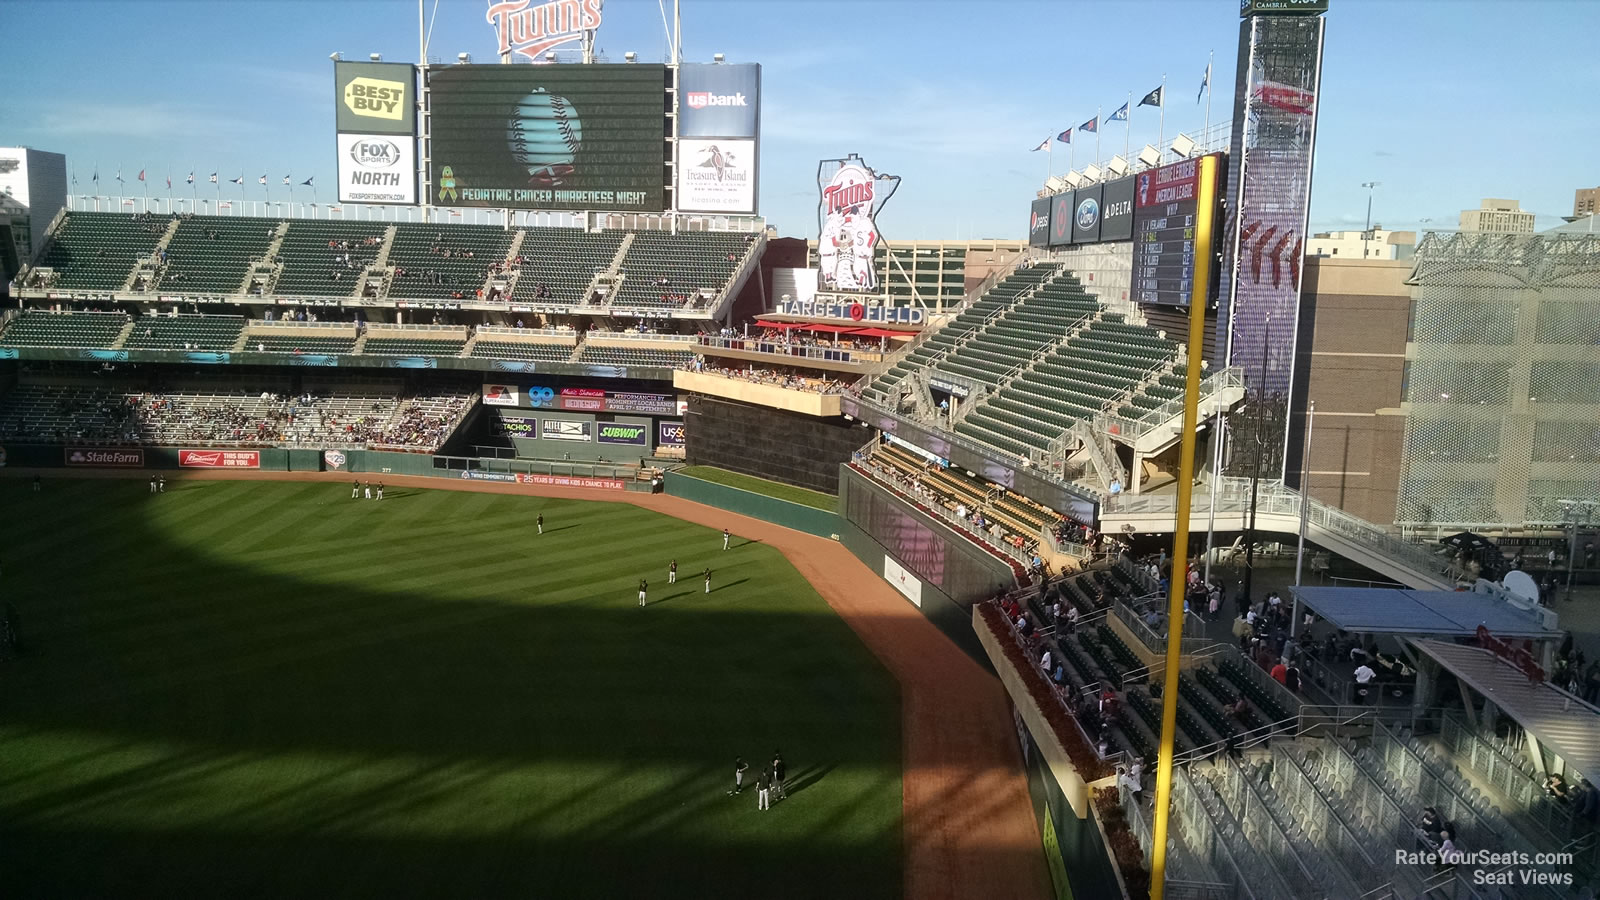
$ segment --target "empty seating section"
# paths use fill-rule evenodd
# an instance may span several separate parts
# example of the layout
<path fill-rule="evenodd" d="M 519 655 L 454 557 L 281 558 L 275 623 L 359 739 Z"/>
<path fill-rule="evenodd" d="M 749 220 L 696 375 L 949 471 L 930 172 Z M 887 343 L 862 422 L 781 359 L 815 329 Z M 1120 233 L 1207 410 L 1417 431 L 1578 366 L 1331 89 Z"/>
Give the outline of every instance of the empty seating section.
<path fill-rule="evenodd" d="M 270 220 L 222 216 L 196 216 L 181 220 L 166 248 L 166 256 L 159 268 L 158 289 L 184 293 L 235 294 L 239 292 L 253 262 L 264 257 L 274 237 L 278 225 Z"/>
<path fill-rule="evenodd" d="M 351 444 L 433 449 L 444 442 L 466 412 L 467 395 L 443 392 L 419 397 L 402 397 L 397 391 L 319 392 L 294 397 L 252 389 L 196 391 L 151 391 L 24 383 L 0 398 L 0 440 L 31 442 L 74 442 L 107 444 L 234 446 Z"/>
<path fill-rule="evenodd" d="M 366 340 L 362 353 L 368 355 L 423 356 L 459 356 L 466 343 L 465 337 L 433 338 L 369 337 Z"/>
<path fill-rule="evenodd" d="M 356 293 L 363 270 L 377 259 L 382 250 L 382 240 L 387 227 L 384 223 L 349 221 L 297 220 L 291 222 L 276 256 L 282 264 L 282 270 L 274 286 L 274 292 L 280 295 L 344 296 Z M 268 220 L 258 220 L 265 230 L 274 224 Z"/>
<path fill-rule="evenodd" d="M 1170 372 L 1145 382 L 1119 410 L 1119 414 L 1132 418 L 1140 418 L 1163 404 L 1182 397 L 1186 383 L 1186 365 L 1178 362 Z"/>
<path fill-rule="evenodd" d="M 1022 456 L 1030 449 L 1048 449 L 1050 441 L 1072 427 L 1075 421 L 1092 419 L 1109 404 L 1129 394 L 1151 370 L 1176 357 L 1177 345 L 1161 337 L 1153 328 L 1125 323 L 1120 316 L 1104 314 L 966 416 L 956 427 L 956 431 Z"/>
<path fill-rule="evenodd" d="M 1058 271 L 1052 266 L 1041 265 L 1015 271 L 1001 280 L 939 330 L 924 340 L 904 359 L 900 361 L 876 381 L 873 387 L 882 393 L 896 384 L 912 371 L 925 368 L 932 360 L 948 351 L 964 338 L 977 332 L 983 325 L 1013 304 L 1019 295 L 1039 285 Z"/>
<path fill-rule="evenodd" d="M 614 306 L 673 308 L 685 306 L 685 301 L 671 299 L 670 294 L 687 297 L 692 305 L 698 292 L 705 290 L 717 294 L 727 285 L 755 236 L 733 232 L 682 232 L 675 235 L 664 232 L 637 232 L 622 262 L 623 282 L 612 302 Z M 657 282 L 664 277 L 669 282 L 663 286 Z"/>
<path fill-rule="evenodd" d="M 169 218 L 93 212 L 68 213 L 35 266 L 52 268 L 58 277 L 51 286 L 60 290 L 99 291 L 107 292 L 121 289 L 138 260 L 152 253 L 170 223 Z"/>
<path fill-rule="evenodd" d="M 32 310 L 23 312 L 12 320 L 0 337 L 0 346 L 25 347 L 105 348 L 113 344 L 130 319 L 126 314 L 85 312 L 62 313 L 40 310 Z"/>
<path fill-rule="evenodd" d="M 470 298 L 484 285 L 491 265 L 505 260 L 516 232 L 499 227 L 461 224 L 448 227 L 425 223 L 406 223 L 397 225 L 387 261 L 396 270 L 388 291 L 390 297 L 420 299 L 448 299 L 457 291 Z"/>
<path fill-rule="evenodd" d="M 583 364 L 646 366 L 673 368 L 687 368 L 693 359 L 693 352 L 686 350 L 682 351 L 647 348 L 629 348 L 610 346 L 585 345 L 576 362 Z"/>
<path fill-rule="evenodd" d="M 575 348 L 575 344 L 544 343 L 509 341 L 491 341 L 480 338 L 474 345 L 471 357 L 517 360 L 556 361 L 563 362 L 569 359 Z"/>
<path fill-rule="evenodd" d="M 581 304 L 587 300 L 585 293 L 597 270 L 603 271 L 611 265 L 625 234 L 616 230 L 590 234 L 575 228 L 527 228 L 518 254 L 523 258 L 511 300 L 519 303 L 542 302 L 556 304 Z"/>
<path fill-rule="evenodd" d="M 137 319 L 124 345 L 124 349 L 157 350 L 192 350 L 223 351 L 231 349 L 245 326 L 243 317 L 222 316 L 181 315 L 177 316 L 148 316 Z"/>

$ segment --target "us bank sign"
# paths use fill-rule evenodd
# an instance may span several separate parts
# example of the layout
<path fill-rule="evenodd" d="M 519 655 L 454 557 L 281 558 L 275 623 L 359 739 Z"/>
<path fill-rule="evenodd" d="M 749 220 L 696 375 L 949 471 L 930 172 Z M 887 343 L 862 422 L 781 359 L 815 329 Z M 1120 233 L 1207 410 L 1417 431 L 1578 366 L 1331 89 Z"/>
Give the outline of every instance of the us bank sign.
<path fill-rule="evenodd" d="M 863 326 L 874 325 L 922 326 L 925 321 L 925 309 L 918 307 L 908 307 L 870 306 L 858 303 L 789 300 L 779 302 L 778 314 L 788 316 L 840 320 Z"/>

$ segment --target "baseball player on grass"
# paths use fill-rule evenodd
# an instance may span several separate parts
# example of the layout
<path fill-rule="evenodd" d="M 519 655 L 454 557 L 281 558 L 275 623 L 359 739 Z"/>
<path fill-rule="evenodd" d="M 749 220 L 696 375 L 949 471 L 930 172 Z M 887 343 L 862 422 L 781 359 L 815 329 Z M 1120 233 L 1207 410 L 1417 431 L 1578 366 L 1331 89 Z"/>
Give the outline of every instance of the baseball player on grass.
<path fill-rule="evenodd" d="M 647 586 L 647 581 L 643 579 L 640 580 L 638 594 L 639 600 L 639 606 L 642 608 L 646 606 Z"/>

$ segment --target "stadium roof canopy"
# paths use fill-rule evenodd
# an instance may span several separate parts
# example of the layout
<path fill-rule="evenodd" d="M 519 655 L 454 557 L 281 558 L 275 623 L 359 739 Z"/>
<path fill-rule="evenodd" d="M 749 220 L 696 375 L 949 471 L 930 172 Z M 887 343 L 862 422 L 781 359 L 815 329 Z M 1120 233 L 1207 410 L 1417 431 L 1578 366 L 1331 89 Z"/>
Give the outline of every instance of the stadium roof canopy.
<path fill-rule="evenodd" d="M 1600 742 L 1595 739 L 1600 733 L 1600 710 L 1544 682 L 1534 683 L 1523 673 L 1482 648 L 1432 640 L 1417 640 L 1412 642 L 1422 653 L 1435 660 L 1473 690 L 1485 696 L 1501 711 L 1512 718 L 1571 767 L 1592 781 L 1600 780 Z"/>
<path fill-rule="evenodd" d="M 1301 586 L 1288 588 L 1293 597 L 1338 628 L 1357 633 L 1387 633 L 1420 636 L 1465 637 L 1474 635 L 1481 624 L 1498 637 L 1552 639 L 1560 636 L 1560 631 L 1545 627 L 1537 612 L 1518 608 L 1490 594 L 1464 591 L 1425 591 L 1406 589 Z"/>

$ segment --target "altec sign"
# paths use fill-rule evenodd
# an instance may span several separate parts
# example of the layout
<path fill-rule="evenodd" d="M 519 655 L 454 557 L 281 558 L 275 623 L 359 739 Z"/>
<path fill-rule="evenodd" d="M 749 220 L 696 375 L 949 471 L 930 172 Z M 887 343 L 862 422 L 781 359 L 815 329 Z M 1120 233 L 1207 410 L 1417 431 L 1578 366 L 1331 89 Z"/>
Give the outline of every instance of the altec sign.
<path fill-rule="evenodd" d="M 485 20 L 497 28 L 500 55 L 517 52 L 537 63 L 543 63 L 545 53 L 553 48 L 582 38 L 584 32 L 599 29 L 602 17 L 602 0 L 553 0 L 535 5 L 528 0 L 506 0 L 490 4 Z"/>

